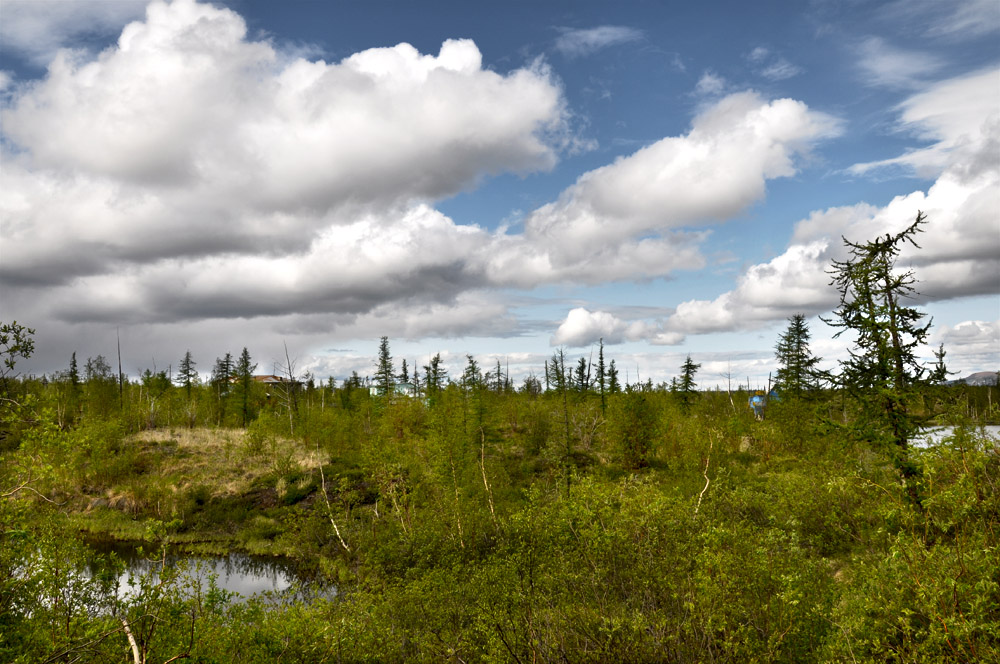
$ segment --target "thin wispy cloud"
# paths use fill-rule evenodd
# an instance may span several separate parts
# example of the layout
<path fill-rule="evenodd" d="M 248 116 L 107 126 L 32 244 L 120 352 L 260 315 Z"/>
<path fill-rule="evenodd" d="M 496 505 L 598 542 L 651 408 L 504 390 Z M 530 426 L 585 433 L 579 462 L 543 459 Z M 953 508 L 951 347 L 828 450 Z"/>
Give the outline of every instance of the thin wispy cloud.
<path fill-rule="evenodd" d="M 699 79 L 694 90 L 694 94 L 700 96 L 709 97 L 718 96 L 724 93 L 727 87 L 727 82 L 725 78 L 711 71 L 705 71 Z"/>
<path fill-rule="evenodd" d="M 882 21 L 888 24 L 905 26 L 912 33 L 943 40 L 957 40 L 990 35 L 1000 31 L 1000 4 L 995 0 L 951 0 L 945 3 L 938 0 L 898 0 L 883 7 L 880 13 Z"/>
<path fill-rule="evenodd" d="M 589 55 L 608 47 L 641 40 L 644 33 L 640 30 L 623 26 L 606 25 L 585 29 L 578 29 L 560 28 L 560 34 L 555 43 L 555 49 L 567 57 L 574 58 Z"/>
<path fill-rule="evenodd" d="M 877 37 L 869 37 L 860 44 L 858 51 L 857 65 L 864 81 L 868 86 L 895 89 L 914 89 L 943 68 L 945 63 L 941 58 L 925 52 L 898 48 Z"/>
<path fill-rule="evenodd" d="M 756 74 L 772 81 L 779 81 L 791 78 L 800 74 L 805 70 L 792 63 L 784 57 L 774 53 L 766 47 L 757 46 L 746 57 Z"/>

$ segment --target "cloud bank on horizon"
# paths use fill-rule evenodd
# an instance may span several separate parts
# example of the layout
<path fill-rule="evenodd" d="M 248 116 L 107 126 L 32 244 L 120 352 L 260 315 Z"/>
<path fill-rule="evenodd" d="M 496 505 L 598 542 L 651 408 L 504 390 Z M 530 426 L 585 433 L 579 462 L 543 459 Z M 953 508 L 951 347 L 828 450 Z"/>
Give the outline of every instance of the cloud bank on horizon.
<path fill-rule="evenodd" d="M 709 298 L 674 297 L 670 312 L 651 318 L 606 306 L 606 294 L 545 325 L 519 311 L 526 299 L 554 289 L 575 289 L 577 302 L 592 288 L 634 287 L 683 279 L 714 268 L 713 243 L 768 202 L 770 187 L 810 173 L 852 125 L 843 109 L 818 110 L 803 99 L 733 84 L 706 69 L 694 90 L 686 128 L 586 169 L 545 201 L 498 227 L 448 215 L 441 207 L 455 196 L 471 196 L 491 180 L 527 181 L 552 175 L 582 154 L 592 161 L 600 154 L 557 66 L 541 55 L 501 73 L 470 38 L 445 38 L 436 53 L 424 53 L 408 43 L 367 48 L 333 61 L 304 57 L 251 30 L 235 10 L 189 0 L 149 3 L 144 16 L 124 25 L 114 43 L 96 53 L 31 40 L 41 19 L 20 1 L 2 34 L 6 47 L 48 63 L 35 79 L 3 74 L 0 188 L 0 277 L 5 309 L 39 328 L 69 330 L 124 325 L 140 329 L 179 324 L 221 335 L 250 320 L 273 335 L 302 335 L 308 344 L 391 335 L 411 339 L 538 336 L 553 345 L 630 344 L 681 345 L 694 336 L 764 328 L 797 313 L 821 314 L 837 303 L 825 268 L 844 254 L 841 236 L 857 241 L 900 228 L 923 209 L 930 221 L 920 249 L 903 256 L 917 270 L 925 303 L 999 294 L 1000 106 L 997 64 L 931 80 L 946 68 L 942 56 L 905 54 L 877 36 L 861 41 L 859 74 L 866 85 L 905 92 L 895 111 L 893 131 L 919 145 L 888 157 L 852 162 L 840 171 L 842 178 L 923 178 L 931 184 L 903 191 L 882 206 L 859 202 L 813 210 L 794 224 L 786 248 L 761 262 L 744 262 L 731 289 Z M 612 24 L 559 30 L 552 49 L 576 64 L 618 49 L 649 46 L 646 31 Z M 996 309 L 979 318 L 946 322 L 941 335 L 988 357 Z M 760 46 L 739 56 L 763 81 L 800 79 L 803 68 L 771 48 Z M 99 27 L 134 18 L 134 2 L 85 14 Z M 54 16 L 52 37 L 71 41 L 76 9 Z"/>

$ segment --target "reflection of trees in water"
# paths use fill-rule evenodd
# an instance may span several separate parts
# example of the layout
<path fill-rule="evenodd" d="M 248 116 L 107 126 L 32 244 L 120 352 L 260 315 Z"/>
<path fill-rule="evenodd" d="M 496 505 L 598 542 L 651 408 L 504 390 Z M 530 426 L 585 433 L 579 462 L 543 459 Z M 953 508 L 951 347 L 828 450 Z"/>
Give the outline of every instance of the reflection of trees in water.
<path fill-rule="evenodd" d="M 160 552 L 144 548 L 140 555 L 140 544 L 105 540 L 87 541 L 88 546 L 100 555 L 91 560 L 89 565 L 92 576 L 108 569 L 107 557 L 112 554 L 125 565 L 123 577 L 151 575 L 155 579 L 162 564 L 181 569 L 184 575 L 203 583 L 213 578 L 220 589 L 247 597 L 256 594 L 266 594 L 270 601 L 287 601 L 292 599 L 321 596 L 330 596 L 336 592 L 333 588 L 289 559 L 251 555 L 235 552 L 222 556 L 195 556 L 168 552 L 165 559 Z"/>

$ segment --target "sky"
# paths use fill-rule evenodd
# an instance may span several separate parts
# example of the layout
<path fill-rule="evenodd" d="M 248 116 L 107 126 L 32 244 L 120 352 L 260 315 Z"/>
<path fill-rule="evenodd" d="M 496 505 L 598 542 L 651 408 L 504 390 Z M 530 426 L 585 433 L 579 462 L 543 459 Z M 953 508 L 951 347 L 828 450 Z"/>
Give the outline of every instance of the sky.
<path fill-rule="evenodd" d="M 205 377 L 218 357 L 247 348 L 265 374 L 292 360 L 294 373 L 337 378 L 373 374 L 380 336 L 388 336 L 394 360 L 418 367 L 439 352 L 454 376 L 472 354 L 484 368 L 500 363 L 516 381 L 541 372 L 545 360 L 561 347 L 571 360 L 594 357 L 601 338 L 625 380 L 669 382 L 689 354 L 700 365 L 699 385 L 762 384 L 777 368 L 773 349 L 793 314 L 807 315 L 813 353 L 832 369 L 851 343 L 824 322 L 838 302 L 829 267 L 846 256 L 844 239 L 860 243 L 906 227 L 921 210 L 928 219 L 917 248 L 906 248 L 898 263 L 919 281 L 913 303 L 934 320 L 923 358 L 943 343 L 949 368 L 959 375 L 1000 368 L 1000 10 L 997 0 L 815 0 L 799 2 L 401 2 L 56 0 L 0 0 L 0 318 L 35 328 L 36 354 L 17 368 L 35 374 L 65 371 L 72 356 L 115 358 L 119 338 L 125 373 L 173 368 L 189 349 Z"/>

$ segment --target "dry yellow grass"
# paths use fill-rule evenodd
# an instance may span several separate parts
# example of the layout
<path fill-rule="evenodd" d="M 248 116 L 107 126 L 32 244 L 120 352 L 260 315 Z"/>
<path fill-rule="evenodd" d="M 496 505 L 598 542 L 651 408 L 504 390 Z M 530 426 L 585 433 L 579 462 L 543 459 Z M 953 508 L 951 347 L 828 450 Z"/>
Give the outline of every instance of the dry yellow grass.
<path fill-rule="evenodd" d="M 307 448 L 300 442 L 284 438 L 269 438 L 258 454 L 249 453 L 244 430 L 204 428 L 174 428 L 142 431 L 133 438 L 144 445 L 174 447 L 173 451 L 160 455 L 158 475 L 183 478 L 175 488 L 182 490 L 194 485 L 208 486 L 214 496 L 236 495 L 245 491 L 256 480 L 274 470 L 279 463 L 288 468 L 296 467 L 304 471 L 318 468 L 322 460 L 315 450 Z"/>

